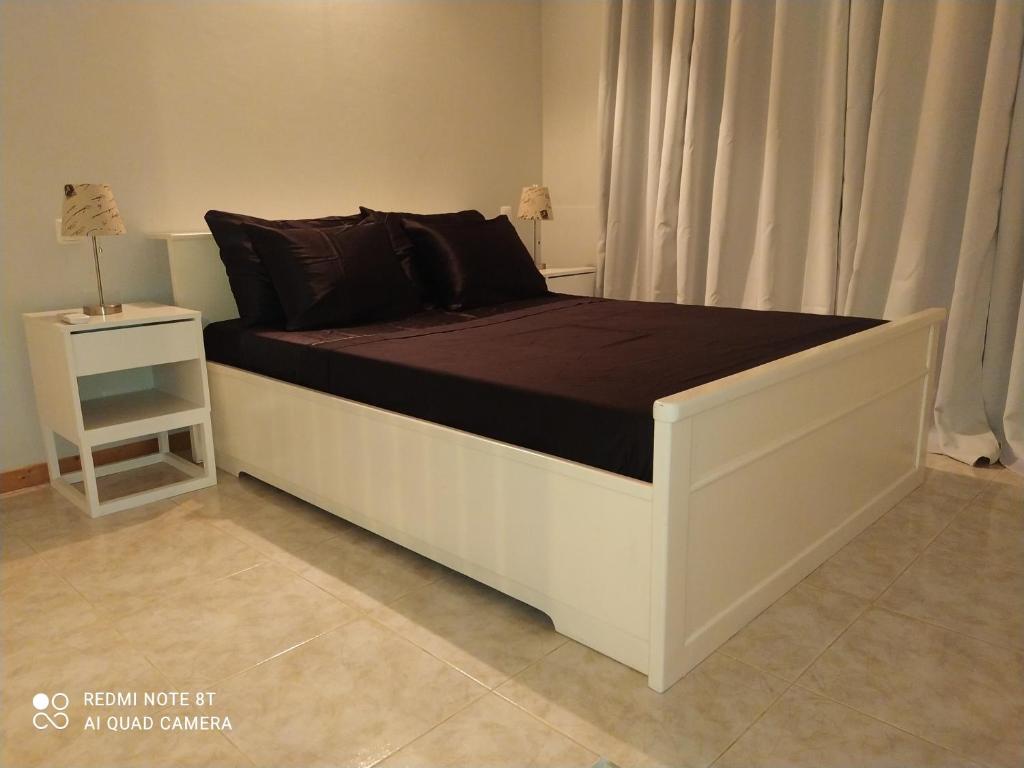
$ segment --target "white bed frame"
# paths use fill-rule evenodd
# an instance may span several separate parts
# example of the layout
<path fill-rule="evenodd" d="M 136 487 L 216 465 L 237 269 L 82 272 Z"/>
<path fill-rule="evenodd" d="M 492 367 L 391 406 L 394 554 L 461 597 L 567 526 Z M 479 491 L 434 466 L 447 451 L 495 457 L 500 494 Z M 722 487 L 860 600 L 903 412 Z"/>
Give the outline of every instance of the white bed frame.
<path fill-rule="evenodd" d="M 547 612 L 558 631 L 648 675 L 650 687 L 661 693 L 921 482 L 936 379 L 936 352 L 945 311 L 932 309 L 664 398 L 653 404 L 655 428 L 652 484 L 214 363 L 208 364 L 217 461 L 226 471 L 254 476 Z M 166 235 L 175 303 L 202 311 L 206 322 L 237 316 L 212 237 L 205 233 Z"/>

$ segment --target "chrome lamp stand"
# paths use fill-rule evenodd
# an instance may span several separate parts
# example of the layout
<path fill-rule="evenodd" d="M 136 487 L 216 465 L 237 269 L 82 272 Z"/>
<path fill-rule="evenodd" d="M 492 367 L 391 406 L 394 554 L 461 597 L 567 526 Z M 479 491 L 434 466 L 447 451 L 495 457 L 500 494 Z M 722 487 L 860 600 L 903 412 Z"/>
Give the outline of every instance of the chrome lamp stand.
<path fill-rule="evenodd" d="M 99 249 L 96 236 L 90 236 L 92 244 L 97 285 L 99 300 L 98 304 L 83 306 L 83 313 L 92 316 L 105 316 L 122 312 L 122 304 L 118 303 L 114 304 L 105 304 L 100 266 L 99 255 Z"/>

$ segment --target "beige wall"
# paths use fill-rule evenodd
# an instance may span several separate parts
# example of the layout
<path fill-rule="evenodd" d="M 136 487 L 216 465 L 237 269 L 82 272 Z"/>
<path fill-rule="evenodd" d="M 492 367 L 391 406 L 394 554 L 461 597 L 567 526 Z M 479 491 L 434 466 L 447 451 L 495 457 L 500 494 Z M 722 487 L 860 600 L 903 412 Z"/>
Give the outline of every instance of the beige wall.
<path fill-rule="evenodd" d="M 553 221 L 544 223 L 542 258 L 552 266 L 572 266 L 595 263 L 597 235 L 596 203 L 599 166 L 597 109 L 598 81 L 604 32 L 606 4 L 603 0 L 544 0 L 542 14 L 543 63 L 542 74 L 543 111 L 543 183 L 550 188 L 555 216 Z"/>
<path fill-rule="evenodd" d="M 358 205 L 439 210 L 471 206 L 493 213 L 541 175 L 540 5 L 527 2 L 354 2 L 282 0 L 275 2 L 147 2 L 6 0 L 0 4 L 0 284 L 3 362 L 0 383 L 3 429 L 0 468 L 7 469 L 43 460 L 20 319 L 21 312 L 78 305 L 93 299 L 94 283 L 88 245 L 58 246 L 53 233 L 63 182 L 94 181 L 112 183 L 130 235 L 105 239 L 105 285 L 114 300 L 170 299 L 166 260 L 158 246 L 142 238 L 144 232 L 203 228 L 202 215 L 211 206 L 266 215 L 297 216 L 350 212 Z"/>

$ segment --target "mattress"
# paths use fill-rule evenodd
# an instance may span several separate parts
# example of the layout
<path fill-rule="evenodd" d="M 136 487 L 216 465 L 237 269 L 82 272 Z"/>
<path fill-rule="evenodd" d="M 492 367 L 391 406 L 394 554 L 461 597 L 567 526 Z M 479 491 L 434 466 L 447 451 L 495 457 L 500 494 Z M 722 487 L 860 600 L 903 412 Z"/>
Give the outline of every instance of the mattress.
<path fill-rule="evenodd" d="M 429 310 L 399 321 L 325 330 L 292 332 L 244 327 L 238 320 L 212 323 L 204 330 L 207 359 L 298 385 L 649 482 L 653 473 L 653 403 L 658 399 L 875 326 L 883 320 L 575 297 L 554 295 L 462 312 Z"/>

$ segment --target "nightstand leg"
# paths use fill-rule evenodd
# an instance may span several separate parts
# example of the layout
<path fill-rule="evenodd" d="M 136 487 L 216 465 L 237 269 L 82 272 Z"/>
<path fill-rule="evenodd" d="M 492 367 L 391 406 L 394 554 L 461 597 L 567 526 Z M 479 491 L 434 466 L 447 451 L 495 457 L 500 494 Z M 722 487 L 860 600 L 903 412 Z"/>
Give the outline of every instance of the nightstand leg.
<path fill-rule="evenodd" d="M 214 453 L 214 448 L 211 424 L 207 420 L 204 424 L 197 425 L 202 437 L 203 464 L 207 478 L 216 478 L 216 471 Z"/>
<path fill-rule="evenodd" d="M 59 461 L 56 448 L 55 433 L 48 428 L 44 427 L 42 431 L 44 447 L 50 480 L 52 484 L 61 477 L 61 473 L 59 465 Z"/>
<path fill-rule="evenodd" d="M 99 501 L 95 470 L 92 454 L 90 446 L 80 446 L 80 459 L 82 470 L 82 480 L 83 488 L 89 515 L 92 517 L 99 517 Z"/>
<path fill-rule="evenodd" d="M 193 425 L 190 429 L 190 438 L 192 457 L 193 463 L 200 464 L 204 462 L 204 456 L 203 433 L 202 425 Z"/>
<path fill-rule="evenodd" d="M 166 453 L 170 452 L 168 432 L 164 431 L 157 434 L 158 444 L 158 449 L 160 453 Z"/>

